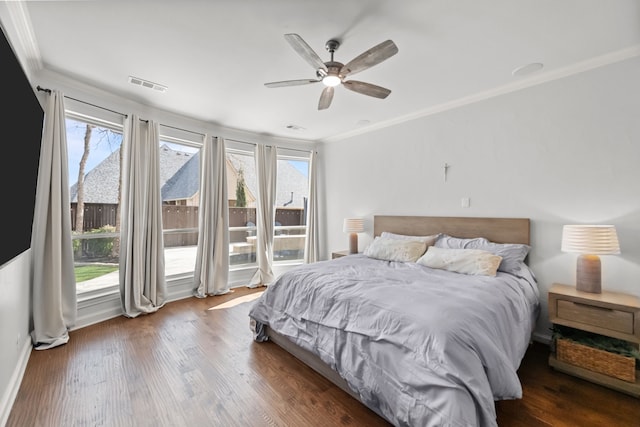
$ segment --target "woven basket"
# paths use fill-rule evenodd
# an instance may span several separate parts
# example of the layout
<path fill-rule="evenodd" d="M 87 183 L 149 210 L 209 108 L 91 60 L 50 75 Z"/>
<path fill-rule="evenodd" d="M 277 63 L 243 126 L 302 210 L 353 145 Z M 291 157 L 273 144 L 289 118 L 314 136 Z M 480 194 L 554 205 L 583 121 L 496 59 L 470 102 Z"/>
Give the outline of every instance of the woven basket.
<path fill-rule="evenodd" d="M 635 357 L 629 357 L 583 345 L 567 339 L 558 338 L 556 341 L 556 358 L 561 361 L 589 370 L 630 382 L 635 382 L 636 376 L 635 361 Z"/>

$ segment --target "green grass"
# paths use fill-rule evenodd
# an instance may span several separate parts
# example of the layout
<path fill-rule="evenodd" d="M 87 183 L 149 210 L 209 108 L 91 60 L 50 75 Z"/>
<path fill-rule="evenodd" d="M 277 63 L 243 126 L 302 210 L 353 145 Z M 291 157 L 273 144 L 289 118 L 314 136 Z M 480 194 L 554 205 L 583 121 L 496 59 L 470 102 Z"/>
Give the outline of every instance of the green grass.
<path fill-rule="evenodd" d="M 95 265 L 87 265 L 83 266 L 79 266 L 75 267 L 74 271 L 75 271 L 76 282 L 80 282 L 92 279 L 109 273 L 118 270 L 119 266 Z"/>

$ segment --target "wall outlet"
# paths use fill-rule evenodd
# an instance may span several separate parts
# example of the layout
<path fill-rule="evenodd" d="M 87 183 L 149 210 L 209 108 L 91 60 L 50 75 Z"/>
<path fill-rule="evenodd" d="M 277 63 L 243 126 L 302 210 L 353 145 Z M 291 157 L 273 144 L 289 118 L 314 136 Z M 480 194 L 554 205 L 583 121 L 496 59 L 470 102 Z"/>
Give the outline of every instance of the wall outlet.
<path fill-rule="evenodd" d="M 470 198 L 466 197 L 465 197 L 461 199 L 461 206 L 464 208 L 469 208 L 470 206 Z"/>

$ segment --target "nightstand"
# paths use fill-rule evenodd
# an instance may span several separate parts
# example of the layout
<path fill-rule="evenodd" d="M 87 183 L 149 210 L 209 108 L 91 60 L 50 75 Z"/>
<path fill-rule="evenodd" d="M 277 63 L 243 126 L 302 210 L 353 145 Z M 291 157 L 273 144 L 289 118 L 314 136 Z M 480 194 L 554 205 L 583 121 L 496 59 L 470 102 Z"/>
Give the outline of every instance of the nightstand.
<path fill-rule="evenodd" d="M 335 259 L 343 257 L 349 255 L 349 250 L 342 250 L 344 251 L 340 251 L 332 252 L 331 257 L 333 259 Z"/>
<path fill-rule="evenodd" d="M 548 292 L 548 309 L 550 322 L 555 325 L 562 325 L 567 327 L 628 341 L 640 345 L 640 298 L 627 294 L 605 291 L 599 294 L 579 291 L 573 286 L 554 283 Z M 552 353 L 549 358 L 549 365 L 559 371 L 635 396 L 640 398 L 640 371 L 636 371 L 636 378 L 635 382 L 624 381 L 570 364 L 557 359 Z"/>

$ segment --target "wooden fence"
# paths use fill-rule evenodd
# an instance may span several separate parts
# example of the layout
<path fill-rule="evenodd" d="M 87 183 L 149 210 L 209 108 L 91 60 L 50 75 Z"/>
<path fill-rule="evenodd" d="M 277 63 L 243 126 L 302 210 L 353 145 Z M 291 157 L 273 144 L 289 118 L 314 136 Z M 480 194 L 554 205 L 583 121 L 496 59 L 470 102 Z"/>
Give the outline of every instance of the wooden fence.
<path fill-rule="evenodd" d="M 199 208 L 195 206 L 162 205 L 163 230 L 174 230 L 194 228 L 198 228 Z M 84 209 L 83 231 L 87 231 L 101 228 L 108 225 L 115 226 L 117 214 L 117 204 L 96 204 L 86 203 Z M 304 209 L 298 208 L 276 208 L 275 221 L 277 225 L 287 226 L 304 225 L 306 220 Z M 256 224 L 256 208 L 247 208 L 229 207 L 229 227 L 242 227 Z M 172 232 L 164 234 L 164 247 L 189 246 L 197 244 L 197 232 Z M 232 242 L 246 239 L 247 231 L 232 231 L 230 238 Z M 71 211 L 72 229 L 75 229 L 77 203 L 71 203 Z M 297 234 L 293 232 L 288 234 Z"/>

